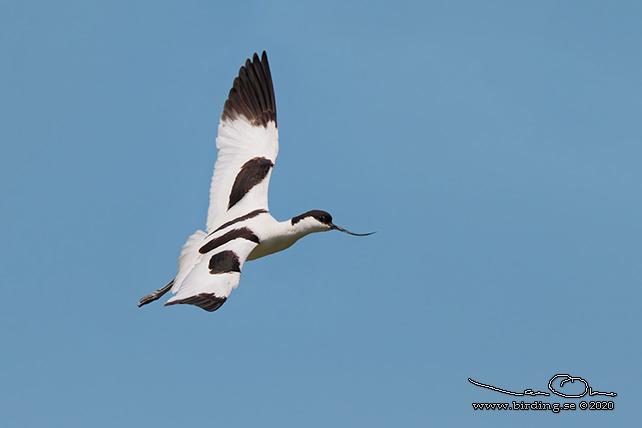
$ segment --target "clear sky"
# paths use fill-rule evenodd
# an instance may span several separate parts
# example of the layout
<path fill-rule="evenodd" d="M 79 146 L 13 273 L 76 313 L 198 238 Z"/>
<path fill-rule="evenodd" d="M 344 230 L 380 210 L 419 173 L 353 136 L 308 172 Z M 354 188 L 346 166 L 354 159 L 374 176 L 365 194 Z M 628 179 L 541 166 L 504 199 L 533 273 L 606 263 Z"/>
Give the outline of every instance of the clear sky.
<path fill-rule="evenodd" d="M 404 2 L 284 1 L 255 2 L 7 1 L 0 6 L 0 155 L 2 272 L 0 424 L 7 427 L 222 426 L 236 427 L 631 426 L 639 422 L 641 371 L 642 137 L 642 7 L 639 2 L 545 1 Z M 246 264 L 240 285 L 221 309 L 211 314 L 192 306 L 162 307 L 163 301 L 138 309 L 138 298 L 166 284 L 174 275 L 181 244 L 205 224 L 218 118 L 233 80 L 247 56 L 267 50 L 276 92 L 281 151 L 271 180 L 270 211 L 280 221 L 313 209 L 329 210 L 337 224 L 356 232 L 379 231 L 366 239 L 334 232 L 309 236 L 285 252 Z M 516 397 L 475 386 L 468 379 L 516 392 L 545 390 L 555 373 L 584 378 L 594 390 L 619 394 L 582 398 L 614 401 L 613 411 L 474 411 L 472 402 L 512 402 Z M 582 401 L 552 395 L 516 399 L 576 404 Z"/>

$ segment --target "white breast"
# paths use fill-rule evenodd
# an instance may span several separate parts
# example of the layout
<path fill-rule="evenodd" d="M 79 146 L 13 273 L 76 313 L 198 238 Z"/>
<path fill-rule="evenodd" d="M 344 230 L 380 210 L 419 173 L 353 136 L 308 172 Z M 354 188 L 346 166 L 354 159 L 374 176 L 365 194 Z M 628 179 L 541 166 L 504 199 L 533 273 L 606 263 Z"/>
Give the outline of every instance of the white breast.
<path fill-rule="evenodd" d="M 278 252 L 286 249 L 293 245 L 300 237 L 293 235 L 282 235 L 280 236 L 274 236 L 266 239 L 262 239 L 259 245 L 255 247 L 253 251 L 249 255 L 247 260 L 253 260 Z"/>

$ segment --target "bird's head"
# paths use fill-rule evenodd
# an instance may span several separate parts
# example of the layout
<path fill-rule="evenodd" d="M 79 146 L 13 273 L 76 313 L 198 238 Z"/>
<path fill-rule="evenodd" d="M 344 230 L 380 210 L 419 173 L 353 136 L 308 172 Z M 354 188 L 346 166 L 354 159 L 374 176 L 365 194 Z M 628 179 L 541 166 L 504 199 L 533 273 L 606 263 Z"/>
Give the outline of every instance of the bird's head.
<path fill-rule="evenodd" d="M 332 223 L 332 217 L 328 212 L 320 210 L 312 210 L 291 219 L 291 224 L 294 226 L 298 224 L 302 227 L 309 230 L 312 233 L 333 230 L 337 230 L 355 236 L 365 236 L 373 234 L 374 232 L 359 234 L 351 232 Z"/>

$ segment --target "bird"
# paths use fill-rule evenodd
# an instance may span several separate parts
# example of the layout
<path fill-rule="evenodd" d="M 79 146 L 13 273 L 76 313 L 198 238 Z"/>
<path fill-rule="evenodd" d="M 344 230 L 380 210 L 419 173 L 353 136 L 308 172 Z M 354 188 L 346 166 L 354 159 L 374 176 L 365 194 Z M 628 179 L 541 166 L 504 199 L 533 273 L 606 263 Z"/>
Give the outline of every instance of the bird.
<path fill-rule="evenodd" d="M 366 236 L 376 232 L 357 234 L 335 225 L 329 212 L 314 209 L 280 223 L 270 213 L 268 207 L 268 187 L 279 149 L 275 96 L 267 55 L 264 50 L 261 57 L 256 53 L 241 66 L 238 75 L 234 80 L 221 114 L 216 141 L 218 152 L 210 187 L 210 202 L 207 215 L 206 230 L 198 230 L 188 238 L 179 255 L 177 274 L 167 285 L 140 299 L 139 307 L 159 299 L 170 290 L 174 295 L 164 305 L 190 304 L 211 312 L 220 308 L 238 285 L 245 261 L 254 260 L 287 249 L 304 236 L 313 233 L 335 230 L 356 236 Z"/>

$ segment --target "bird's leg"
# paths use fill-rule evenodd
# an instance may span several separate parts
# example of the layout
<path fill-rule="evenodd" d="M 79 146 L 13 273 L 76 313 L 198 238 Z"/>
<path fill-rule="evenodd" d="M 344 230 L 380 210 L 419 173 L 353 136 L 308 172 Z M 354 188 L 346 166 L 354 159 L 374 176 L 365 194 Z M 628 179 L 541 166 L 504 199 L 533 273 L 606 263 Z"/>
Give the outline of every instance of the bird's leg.
<path fill-rule="evenodd" d="M 139 307 L 157 300 L 170 290 L 174 283 L 174 278 L 168 284 L 154 292 L 147 295 L 140 299 Z"/>

